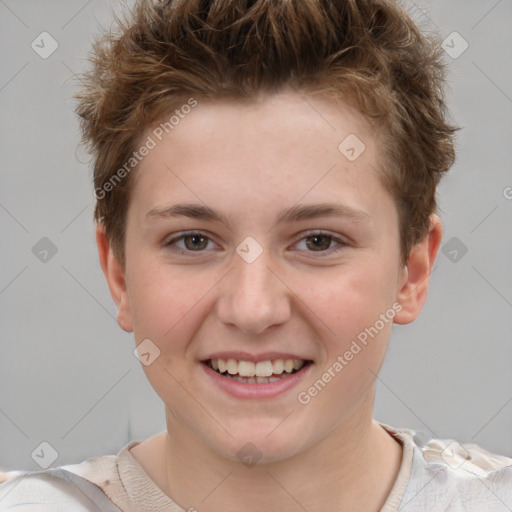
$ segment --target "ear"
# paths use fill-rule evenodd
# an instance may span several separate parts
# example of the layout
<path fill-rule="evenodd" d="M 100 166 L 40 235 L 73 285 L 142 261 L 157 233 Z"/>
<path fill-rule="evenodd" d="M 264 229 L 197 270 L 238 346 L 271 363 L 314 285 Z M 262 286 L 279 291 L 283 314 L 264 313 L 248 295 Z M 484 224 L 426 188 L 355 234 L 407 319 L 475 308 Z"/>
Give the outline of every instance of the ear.
<path fill-rule="evenodd" d="M 414 321 L 419 315 L 426 301 L 430 277 L 442 237 L 443 228 L 440 218 L 433 213 L 430 217 L 430 223 L 429 232 L 422 241 L 412 247 L 407 264 L 404 268 L 401 287 L 397 296 L 397 301 L 402 305 L 402 309 L 395 315 L 394 322 L 398 324 L 407 324 Z"/>
<path fill-rule="evenodd" d="M 111 295 L 118 309 L 117 321 L 120 327 L 127 332 L 132 332 L 133 328 L 132 317 L 128 299 L 124 268 L 114 254 L 107 239 L 103 223 L 99 223 L 96 228 L 96 240 L 98 249 L 100 265 L 107 281 Z"/>

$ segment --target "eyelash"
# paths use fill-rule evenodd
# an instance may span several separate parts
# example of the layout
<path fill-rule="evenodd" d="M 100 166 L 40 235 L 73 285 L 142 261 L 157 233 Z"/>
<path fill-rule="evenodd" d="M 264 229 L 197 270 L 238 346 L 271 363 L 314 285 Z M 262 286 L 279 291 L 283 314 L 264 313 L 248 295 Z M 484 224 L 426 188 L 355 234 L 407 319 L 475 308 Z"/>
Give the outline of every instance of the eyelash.
<path fill-rule="evenodd" d="M 337 247 L 321 251 L 305 251 L 312 253 L 326 253 L 331 254 L 336 253 L 344 248 L 344 247 L 349 245 L 346 241 L 328 232 L 318 231 L 308 232 L 308 233 L 300 239 L 297 243 L 301 242 L 303 240 L 317 236 L 327 237 L 331 242 L 333 241 L 339 244 Z M 179 254 L 184 254 L 189 255 L 195 253 L 200 253 L 205 252 L 205 250 L 195 251 L 172 247 L 175 243 L 186 238 L 191 237 L 196 235 L 200 235 L 208 241 L 212 241 L 210 237 L 203 233 L 198 231 L 192 231 L 188 232 L 185 232 L 174 238 L 163 243 L 163 247 L 170 248 L 170 250 Z"/>

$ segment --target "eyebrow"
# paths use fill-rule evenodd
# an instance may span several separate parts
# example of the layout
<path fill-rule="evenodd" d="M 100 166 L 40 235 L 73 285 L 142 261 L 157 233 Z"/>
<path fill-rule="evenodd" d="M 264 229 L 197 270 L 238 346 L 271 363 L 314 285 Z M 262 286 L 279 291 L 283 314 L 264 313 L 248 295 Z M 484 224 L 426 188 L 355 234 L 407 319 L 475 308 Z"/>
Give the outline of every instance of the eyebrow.
<path fill-rule="evenodd" d="M 297 205 L 280 211 L 276 218 L 276 224 L 283 223 L 291 223 L 297 221 L 311 219 L 326 216 L 333 216 L 344 217 L 356 222 L 367 221 L 371 221 L 370 215 L 364 211 L 339 203 L 319 203 L 321 204 L 303 205 Z M 158 208 L 154 208 L 147 213 L 145 217 L 147 221 L 154 219 L 169 218 L 181 216 L 202 220 L 223 223 L 230 228 L 230 223 L 226 216 L 219 212 L 205 205 L 190 203 L 178 203 L 168 207 Z"/>

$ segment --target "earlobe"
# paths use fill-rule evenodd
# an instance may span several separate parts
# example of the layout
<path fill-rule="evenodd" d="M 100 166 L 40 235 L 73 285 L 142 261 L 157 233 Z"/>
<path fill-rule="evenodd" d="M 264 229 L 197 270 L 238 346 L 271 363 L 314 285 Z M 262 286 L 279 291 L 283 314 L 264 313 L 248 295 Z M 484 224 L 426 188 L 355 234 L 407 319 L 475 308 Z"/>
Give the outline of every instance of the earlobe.
<path fill-rule="evenodd" d="M 430 218 L 430 226 L 428 235 L 420 242 L 412 247 L 407 264 L 402 273 L 400 287 L 397 297 L 397 301 L 402 305 L 402 309 L 395 315 L 394 322 L 398 324 L 406 324 L 415 320 L 419 315 L 426 301 L 430 277 L 442 237 L 442 225 L 441 221 L 437 215 L 432 214 Z"/>
<path fill-rule="evenodd" d="M 104 225 L 100 223 L 96 228 L 96 239 L 100 265 L 107 281 L 111 295 L 118 309 L 117 320 L 120 327 L 127 332 L 133 332 L 133 323 L 128 298 L 124 268 L 116 257 L 110 245 L 105 232 Z"/>

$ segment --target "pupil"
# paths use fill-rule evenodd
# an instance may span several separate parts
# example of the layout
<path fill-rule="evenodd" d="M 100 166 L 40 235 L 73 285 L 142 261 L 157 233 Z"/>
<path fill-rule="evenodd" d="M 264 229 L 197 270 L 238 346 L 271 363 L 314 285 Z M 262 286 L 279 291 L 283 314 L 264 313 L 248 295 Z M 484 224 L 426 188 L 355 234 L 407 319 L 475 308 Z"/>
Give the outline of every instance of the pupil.
<path fill-rule="evenodd" d="M 313 236 L 310 238 L 314 240 L 313 245 L 313 247 L 320 248 L 324 248 L 324 249 L 328 248 L 330 244 L 330 238 L 324 235 L 320 235 L 318 236 Z M 324 240 L 324 243 L 318 243 L 319 240 Z"/>
<path fill-rule="evenodd" d="M 205 238 L 201 235 L 191 235 L 185 238 L 186 242 L 189 240 L 193 240 L 194 242 L 190 244 L 186 243 L 187 248 L 194 250 L 192 249 L 202 248 L 201 246 L 195 245 L 195 243 L 202 240 L 204 243 Z"/>

